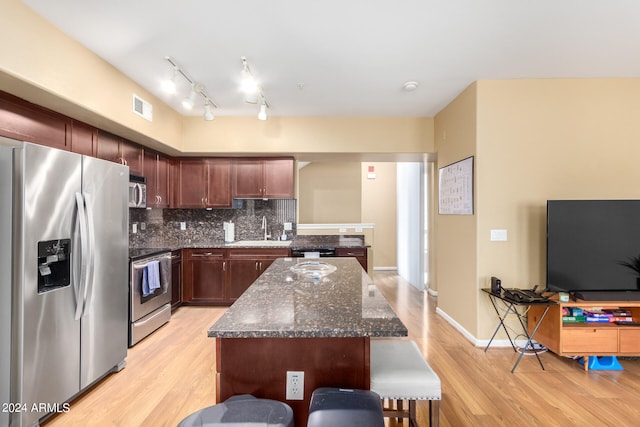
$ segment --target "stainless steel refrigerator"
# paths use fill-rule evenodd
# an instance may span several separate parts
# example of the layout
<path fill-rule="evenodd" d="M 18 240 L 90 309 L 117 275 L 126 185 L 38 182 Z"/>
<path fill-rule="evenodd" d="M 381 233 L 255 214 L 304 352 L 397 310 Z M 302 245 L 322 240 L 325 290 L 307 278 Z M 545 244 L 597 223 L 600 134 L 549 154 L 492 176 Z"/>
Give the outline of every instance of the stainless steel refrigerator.
<path fill-rule="evenodd" d="M 0 138 L 0 388 L 0 397 L 5 411 L 0 412 L 0 426 L 33 426 L 52 413 L 74 410 L 67 402 L 108 373 L 122 369 L 127 354 L 128 324 L 128 167 L 90 157 L 51 148 Z"/>

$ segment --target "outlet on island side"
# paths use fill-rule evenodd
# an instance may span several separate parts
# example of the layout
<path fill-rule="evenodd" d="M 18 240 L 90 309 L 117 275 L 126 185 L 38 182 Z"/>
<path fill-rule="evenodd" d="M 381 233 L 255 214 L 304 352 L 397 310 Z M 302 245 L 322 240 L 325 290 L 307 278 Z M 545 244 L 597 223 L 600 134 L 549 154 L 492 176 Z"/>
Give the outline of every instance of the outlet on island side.
<path fill-rule="evenodd" d="M 286 375 L 286 400 L 304 400 L 304 371 L 287 371 Z"/>

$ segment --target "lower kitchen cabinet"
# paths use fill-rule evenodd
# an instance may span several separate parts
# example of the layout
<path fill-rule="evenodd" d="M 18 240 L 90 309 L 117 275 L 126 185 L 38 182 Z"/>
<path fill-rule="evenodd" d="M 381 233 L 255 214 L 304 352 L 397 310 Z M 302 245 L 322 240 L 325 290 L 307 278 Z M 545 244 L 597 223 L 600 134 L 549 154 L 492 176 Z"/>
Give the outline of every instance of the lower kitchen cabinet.
<path fill-rule="evenodd" d="M 171 303 L 172 307 L 172 311 L 176 309 L 181 305 L 182 301 L 182 250 L 174 250 L 171 255 L 172 265 L 171 263 L 172 294 Z"/>
<path fill-rule="evenodd" d="M 348 248 L 336 248 L 336 257 L 355 257 L 361 265 L 364 270 L 368 272 L 367 253 L 367 247 L 360 247 Z"/>
<path fill-rule="evenodd" d="M 271 264 L 277 258 L 290 256 L 290 250 L 286 248 L 266 249 L 262 248 L 208 249 L 183 249 L 182 304 L 187 305 L 230 305 L 241 296 L 244 292 Z"/>
<path fill-rule="evenodd" d="M 274 249 L 251 249 L 239 248 L 237 249 L 230 249 L 228 255 L 228 273 L 226 291 L 226 298 L 229 303 L 233 302 L 241 296 L 248 288 L 271 264 L 277 258 L 290 256 L 290 250 L 282 248 Z"/>
<path fill-rule="evenodd" d="M 184 249 L 183 254 L 183 286 L 182 295 L 183 303 L 187 305 L 225 305 L 224 290 L 226 271 L 225 249 L 199 249 Z"/>

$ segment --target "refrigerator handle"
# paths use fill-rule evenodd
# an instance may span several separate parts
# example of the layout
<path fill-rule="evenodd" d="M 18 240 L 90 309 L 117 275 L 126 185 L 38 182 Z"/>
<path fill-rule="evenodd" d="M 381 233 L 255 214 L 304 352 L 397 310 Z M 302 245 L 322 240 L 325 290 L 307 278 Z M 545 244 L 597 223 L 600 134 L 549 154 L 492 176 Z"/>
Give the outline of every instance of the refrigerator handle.
<path fill-rule="evenodd" d="M 87 256 L 87 247 L 85 240 L 87 237 L 87 227 L 86 220 L 85 203 L 81 193 L 75 193 L 77 211 L 76 222 L 80 230 L 79 234 L 78 245 L 72 249 L 74 258 L 80 258 L 80 271 L 74 273 L 74 288 L 76 300 L 75 320 L 80 320 L 84 306 L 84 296 L 86 292 Z M 74 235 L 74 243 L 77 241 Z M 74 266 L 77 265 L 74 261 Z"/>
<path fill-rule="evenodd" d="M 85 301 L 82 316 L 85 317 L 91 306 L 94 287 L 95 255 L 95 227 L 93 210 L 93 206 L 91 202 L 91 195 L 86 193 L 84 194 L 86 219 L 87 227 L 87 238 L 84 242 L 88 245 L 87 252 L 87 275 L 85 293 Z"/>

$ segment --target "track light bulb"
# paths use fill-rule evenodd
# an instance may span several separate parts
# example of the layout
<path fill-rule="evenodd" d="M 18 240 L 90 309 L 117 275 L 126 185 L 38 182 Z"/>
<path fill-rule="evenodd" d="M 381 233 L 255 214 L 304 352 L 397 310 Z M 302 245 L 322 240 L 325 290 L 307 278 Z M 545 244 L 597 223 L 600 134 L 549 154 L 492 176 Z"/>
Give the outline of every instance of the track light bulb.
<path fill-rule="evenodd" d="M 196 94 L 196 92 L 194 88 L 192 88 L 190 93 L 188 97 L 187 97 L 182 101 L 182 105 L 185 109 L 190 110 L 193 108 L 195 100 Z"/>
<path fill-rule="evenodd" d="M 177 81 L 178 75 L 177 71 L 174 71 L 174 73 L 171 79 L 167 79 L 162 82 L 162 90 L 169 94 L 175 94 L 177 89 Z"/>
<path fill-rule="evenodd" d="M 243 77 L 241 83 L 241 91 L 246 94 L 255 94 L 257 93 L 258 85 L 254 77 L 245 72 L 243 72 Z"/>
<path fill-rule="evenodd" d="M 214 115 L 212 109 L 212 107 L 208 100 L 207 100 L 204 106 L 204 118 L 206 121 L 210 121 L 214 119 Z"/>
<path fill-rule="evenodd" d="M 260 106 L 260 110 L 258 115 L 258 119 L 263 121 L 268 119 L 267 118 L 266 106 L 267 105 L 263 104 Z"/>

